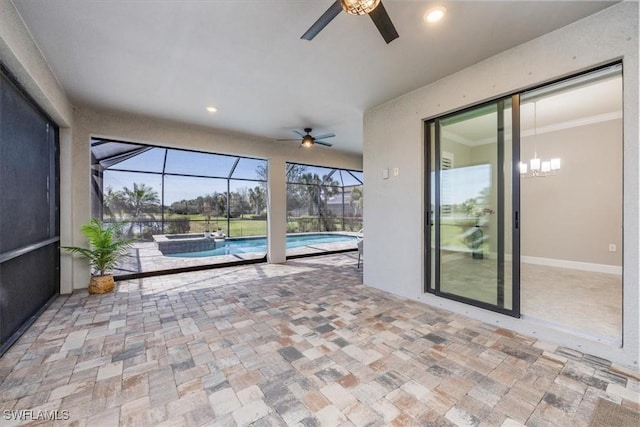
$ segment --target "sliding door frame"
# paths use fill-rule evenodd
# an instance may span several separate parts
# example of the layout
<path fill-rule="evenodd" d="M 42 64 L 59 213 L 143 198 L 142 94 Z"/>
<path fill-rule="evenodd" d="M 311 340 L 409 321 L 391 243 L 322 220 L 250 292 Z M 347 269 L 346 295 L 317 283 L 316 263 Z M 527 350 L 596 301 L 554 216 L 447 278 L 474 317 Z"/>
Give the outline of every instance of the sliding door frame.
<path fill-rule="evenodd" d="M 520 198 L 520 176 L 518 166 L 520 159 L 520 116 L 519 93 L 494 99 L 424 121 L 425 147 L 424 151 L 425 171 L 424 200 L 425 209 L 424 252 L 425 277 L 424 282 L 424 291 L 442 297 L 514 317 L 520 317 L 520 247 L 519 224 Z M 493 104 L 497 106 L 497 140 L 498 174 L 497 199 L 498 211 L 498 241 L 497 252 L 498 276 L 496 285 L 498 288 L 496 305 L 441 291 L 441 261 L 440 248 L 441 236 L 440 227 L 441 223 L 440 204 L 441 167 L 440 163 L 441 153 L 440 136 L 441 120 Z M 511 197 L 512 203 L 510 207 L 504 206 L 505 159 L 504 106 L 506 101 L 511 101 L 512 114 L 511 119 L 512 136 L 511 147 Z M 511 238 L 512 242 L 511 261 L 512 276 L 511 297 L 511 309 L 504 308 L 504 271 L 505 261 L 504 226 L 505 215 L 511 215 L 512 221 Z M 431 264 L 431 238 L 435 236 L 435 261 Z M 432 194 L 431 172 L 433 172 L 433 186 L 435 194 Z M 435 203 L 432 211 L 431 206 L 432 195 Z M 433 275 L 435 283 L 431 283 Z M 433 170 L 430 169 L 433 161 Z"/>
<path fill-rule="evenodd" d="M 520 142 L 521 134 L 520 111 L 520 101 L 522 96 L 530 92 L 558 84 L 595 73 L 618 67 L 624 68 L 622 61 L 617 60 L 570 75 L 551 80 L 498 97 L 486 100 L 459 110 L 450 111 L 440 115 L 424 119 L 424 209 L 424 292 L 454 300 L 478 307 L 519 318 L 521 313 L 520 288 L 521 273 L 520 268 L 520 255 L 521 247 L 520 224 L 521 218 L 520 205 L 521 201 L 520 174 L 518 166 L 520 159 Z M 440 137 L 440 120 L 455 115 L 507 99 L 511 99 L 512 115 L 512 150 L 511 187 L 512 207 L 511 211 L 512 219 L 512 310 L 502 310 L 492 305 L 450 294 L 441 294 L 439 285 L 440 271 L 439 246 L 440 238 L 440 216 L 439 209 L 431 210 L 431 173 L 434 172 L 434 188 L 439 188 L 440 182 L 440 165 L 438 161 L 440 155 L 439 144 L 431 152 L 432 146 Z M 433 267 L 431 263 L 431 238 L 435 236 L 435 261 Z M 439 190 L 434 196 L 435 206 L 439 207 Z M 435 276 L 435 283 L 431 283 L 431 276 Z M 432 160 L 434 164 L 433 172 L 431 168 Z"/>

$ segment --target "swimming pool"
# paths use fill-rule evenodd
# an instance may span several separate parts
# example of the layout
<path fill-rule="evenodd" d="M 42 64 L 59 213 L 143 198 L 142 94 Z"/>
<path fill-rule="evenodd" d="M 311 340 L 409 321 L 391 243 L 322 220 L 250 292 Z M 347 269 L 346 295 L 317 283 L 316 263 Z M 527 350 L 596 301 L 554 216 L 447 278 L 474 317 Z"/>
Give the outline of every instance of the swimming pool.
<path fill-rule="evenodd" d="M 223 241 L 216 241 L 216 248 L 202 251 L 186 252 L 167 254 L 164 256 L 187 258 L 194 258 L 236 254 L 262 252 L 266 253 L 267 249 L 267 241 L 266 237 L 258 237 L 256 238 L 230 238 Z M 357 237 L 349 235 L 324 233 L 312 234 L 287 235 L 286 240 L 286 248 L 290 249 L 318 244 L 343 243 L 351 241 L 355 243 Z"/>

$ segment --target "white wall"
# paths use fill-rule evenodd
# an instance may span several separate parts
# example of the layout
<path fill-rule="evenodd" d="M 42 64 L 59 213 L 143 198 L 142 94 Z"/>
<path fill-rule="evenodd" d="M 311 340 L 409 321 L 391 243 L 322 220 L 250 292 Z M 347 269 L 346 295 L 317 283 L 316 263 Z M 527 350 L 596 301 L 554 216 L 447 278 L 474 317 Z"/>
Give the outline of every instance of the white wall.
<path fill-rule="evenodd" d="M 364 273 L 364 284 L 403 296 L 450 309 L 479 319 L 567 345 L 628 365 L 638 366 L 640 315 L 639 273 L 640 255 L 639 201 L 640 197 L 638 111 L 638 2 L 625 2 L 500 54 L 434 83 L 367 111 L 364 120 L 364 168 L 366 172 L 367 195 L 364 210 L 364 224 L 368 250 Z M 596 67 L 620 59 L 624 61 L 624 261 L 624 344 L 622 348 L 613 348 L 607 344 L 568 335 L 532 324 L 424 293 L 423 195 L 424 191 L 423 119 L 435 117 L 468 106 Z M 382 169 L 399 167 L 399 175 L 383 181 Z M 384 229 L 385 233 L 374 233 L 370 231 Z M 394 236 L 391 247 L 388 235 Z"/>

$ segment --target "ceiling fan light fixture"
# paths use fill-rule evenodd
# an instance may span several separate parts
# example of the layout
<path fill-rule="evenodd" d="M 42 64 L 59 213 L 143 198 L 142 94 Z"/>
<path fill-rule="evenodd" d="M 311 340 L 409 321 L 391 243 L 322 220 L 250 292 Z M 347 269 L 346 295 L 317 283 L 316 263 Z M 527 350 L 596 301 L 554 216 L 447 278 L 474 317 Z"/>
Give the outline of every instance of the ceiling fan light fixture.
<path fill-rule="evenodd" d="M 341 4 L 343 10 L 348 13 L 354 15 L 361 15 L 368 14 L 374 10 L 379 4 L 381 0 L 340 0 Z"/>
<path fill-rule="evenodd" d="M 447 9 L 443 6 L 437 6 L 430 9 L 426 12 L 424 16 L 424 20 L 428 23 L 435 23 L 439 21 L 443 18 L 447 11 Z"/>
<path fill-rule="evenodd" d="M 301 145 L 304 147 L 308 148 L 314 145 L 314 141 L 313 137 L 309 135 L 305 135 L 302 140 Z"/>

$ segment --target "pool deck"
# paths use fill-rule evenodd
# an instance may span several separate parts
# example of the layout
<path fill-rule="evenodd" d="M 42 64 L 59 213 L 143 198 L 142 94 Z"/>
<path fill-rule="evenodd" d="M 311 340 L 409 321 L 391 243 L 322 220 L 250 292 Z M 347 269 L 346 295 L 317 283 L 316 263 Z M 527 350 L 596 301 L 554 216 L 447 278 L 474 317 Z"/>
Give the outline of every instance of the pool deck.
<path fill-rule="evenodd" d="M 556 343 L 546 342 L 416 301 L 405 299 L 362 284 L 362 269 L 357 269 L 357 253 L 291 260 L 285 264 L 260 264 L 123 281 L 108 295 L 89 295 L 84 289 L 57 298 L 0 360 L 0 406 L 5 411 L 0 426 L 33 425 L 52 427 L 148 426 L 163 427 L 198 426 L 413 426 L 536 427 L 639 426 L 640 417 L 640 372 Z M 44 412 L 64 414 L 69 420 L 52 421 L 16 418 L 19 411 L 26 417 Z"/>
<path fill-rule="evenodd" d="M 120 268 L 116 271 L 117 275 L 131 274 L 212 265 L 261 259 L 265 257 L 266 252 L 254 252 L 193 258 L 184 257 L 166 256 L 159 250 L 156 242 L 137 242 L 130 250 L 131 256 L 120 264 Z M 329 252 L 356 249 L 356 240 L 346 242 L 320 243 L 294 248 L 287 249 L 286 256 L 293 256 L 329 253 Z M 344 234 L 354 236 L 358 233 L 349 232 Z M 262 236 L 250 236 L 254 237 L 264 237 Z"/>

